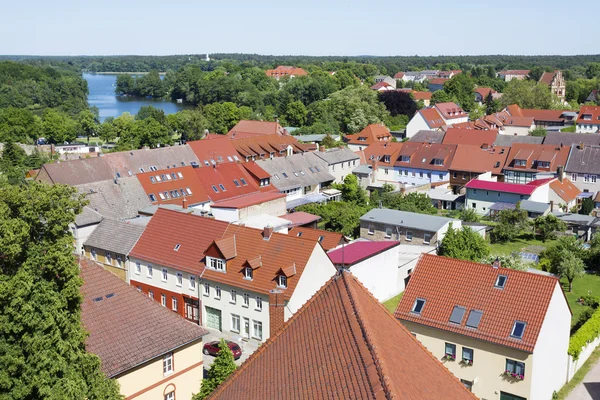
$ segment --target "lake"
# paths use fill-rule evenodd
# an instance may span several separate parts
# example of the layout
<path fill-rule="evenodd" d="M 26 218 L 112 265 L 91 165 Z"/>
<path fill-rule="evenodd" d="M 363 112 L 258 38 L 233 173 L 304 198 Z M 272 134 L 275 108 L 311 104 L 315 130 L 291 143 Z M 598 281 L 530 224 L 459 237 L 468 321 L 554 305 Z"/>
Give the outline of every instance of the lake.
<path fill-rule="evenodd" d="M 101 122 L 108 117 L 119 117 L 123 112 L 128 112 L 133 115 L 137 113 L 141 107 L 150 105 L 163 110 L 167 114 L 171 114 L 186 109 L 194 108 L 190 104 L 180 104 L 166 100 L 162 100 L 125 96 L 117 96 L 114 92 L 116 83 L 117 75 L 93 74 L 88 74 L 84 73 L 83 78 L 87 80 L 89 91 L 88 100 L 89 106 L 96 106 L 99 110 L 99 114 Z"/>

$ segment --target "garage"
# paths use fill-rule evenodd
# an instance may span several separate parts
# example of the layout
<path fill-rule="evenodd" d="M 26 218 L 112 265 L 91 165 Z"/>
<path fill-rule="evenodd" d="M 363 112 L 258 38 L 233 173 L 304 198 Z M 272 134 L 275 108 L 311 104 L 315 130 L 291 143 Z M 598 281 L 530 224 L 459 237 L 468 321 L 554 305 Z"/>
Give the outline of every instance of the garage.
<path fill-rule="evenodd" d="M 216 329 L 220 331 L 221 331 L 221 311 L 210 307 L 206 307 L 205 306 L 207 319 L 206 320 L 206 326 L 209 328 Z"/>

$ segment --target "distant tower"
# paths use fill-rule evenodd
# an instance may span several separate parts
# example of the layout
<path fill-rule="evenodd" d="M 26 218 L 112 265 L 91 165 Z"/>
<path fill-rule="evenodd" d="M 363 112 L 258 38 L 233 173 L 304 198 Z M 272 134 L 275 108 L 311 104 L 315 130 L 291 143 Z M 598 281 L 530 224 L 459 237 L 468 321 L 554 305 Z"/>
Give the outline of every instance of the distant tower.
<path fill-rule="evenodd" d="M 210 61 L 210 58 L 208 53 L 207 53 L 205 59 L 203 60 L 207 62 Z"/>

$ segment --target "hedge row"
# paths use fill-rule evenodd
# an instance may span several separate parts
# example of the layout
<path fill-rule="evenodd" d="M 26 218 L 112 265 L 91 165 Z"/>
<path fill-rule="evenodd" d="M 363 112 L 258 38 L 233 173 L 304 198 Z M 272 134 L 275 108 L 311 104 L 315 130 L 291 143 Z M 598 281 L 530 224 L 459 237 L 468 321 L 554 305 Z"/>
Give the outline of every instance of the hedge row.
<path fill-rule="evenodd" d="M 568 352 L 575 360 L 578 359 L 580 353 L 585 346 L 600 336 L 600 308 L 592 315 L 590 319 L 586 322 L 572 335 L 570 339 Z"/>

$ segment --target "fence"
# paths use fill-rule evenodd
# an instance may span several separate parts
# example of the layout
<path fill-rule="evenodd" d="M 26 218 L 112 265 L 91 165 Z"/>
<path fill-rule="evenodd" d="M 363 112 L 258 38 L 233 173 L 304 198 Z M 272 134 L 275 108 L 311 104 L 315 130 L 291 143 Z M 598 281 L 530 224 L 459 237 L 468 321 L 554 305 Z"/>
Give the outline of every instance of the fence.
<path fill-rule="evenodd" d="M 581 351 L 577 360 L 574 360 L 570 354 L 568 357 L 567 382 L 568 382 L 572 379 L 574 375 L 581 367 L 587 360 L 595 349 L 600 343 L 600 337 L 596 337 L 593 341 L 587 344 Z"/>

